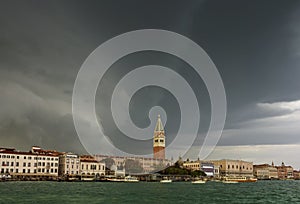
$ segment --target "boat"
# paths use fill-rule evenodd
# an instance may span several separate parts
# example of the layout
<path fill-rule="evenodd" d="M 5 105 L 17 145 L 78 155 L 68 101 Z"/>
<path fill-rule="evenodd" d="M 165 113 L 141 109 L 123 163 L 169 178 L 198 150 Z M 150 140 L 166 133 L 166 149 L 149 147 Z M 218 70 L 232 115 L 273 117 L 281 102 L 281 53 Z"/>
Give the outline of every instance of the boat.
<path fill-rule="evenodd" d="M 166 178 L 168 177 L 164 177 L 161 181 L 160 179 L 160 183 L 171 183 L 172 181 L 173 180 Z"/>
<path fill-rule="evenodd" d="M 169 179 L 163 179 L 165 180 L 161 180 L 160 183 L 171 183 L 173 181 Z"/>
<path fill-rule="evenodd" d="M 94 181 L 96 179 L 93 177 L 81 177 L 81 181 Z"/>
<path fill-rule="evenodd" d="M 126 182 L 138 182 L 140 181 L 136 178 L 138 177 L 130 176 L 131 175 L 127 176 L 124 178 L 125 183 Z"/>
<path fill-rule="evenodd" d="M 125 182 L 125 179 L 123 178 L 107 178 L 106 181 L 111 182 Z"/>
<path fill-rule="evenodd" d="M 11 175 L 0 175 L 0 181 L 8 181 L 12 179 Z"/>
<path fill-rule="evenodd" d="M 203 180 L 196 180 L 191 182 L 193 184 L 205 184 L 207 182 Z"/>
<path fill-rule="evenodd" d="M 226 183 L 232 182 L 231 183 L 233 182 L 235 183 L 250 182 L 256 182 L 257 180 L 256 178 L 243 176 L 238 176 L 234 177 L 224 177 L 223 179 L 223 183 L 227 182 Z"/>

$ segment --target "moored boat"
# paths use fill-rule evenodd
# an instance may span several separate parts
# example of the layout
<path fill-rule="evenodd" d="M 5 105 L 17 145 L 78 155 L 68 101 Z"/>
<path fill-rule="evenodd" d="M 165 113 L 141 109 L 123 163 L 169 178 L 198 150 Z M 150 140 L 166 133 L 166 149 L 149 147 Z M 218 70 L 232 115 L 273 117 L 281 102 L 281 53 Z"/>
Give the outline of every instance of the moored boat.
<path fill-rule="evenodd" d="M 126 180 L 123 178 L 107 178 L 106 181 L 111 182 L 123 182 Z"/>
<path fill-rule="evenodd" d="M 191 182 L 193 184 L 205 184 L 207 182 L 203 180 L 196 180 Z"/>
<path fill-rule="evenodd" d="M 94 176 L 82 176 L 81 179 L 81 181 L 94 181 L 95 180 Z"/>
<path fill-rule="evenodd" d="M 138 182 L 140 181 L 136 178 L 138 177 L 130 176 L 131 175 L 127 176 L 124 178 L 125 183 L 126 182 Z"/>
<path fill-rule="evenodd" d="M 161 181 L 160 179 L 160 183 L 171 183 L 172 181 L 173 180 L 166 178 L 168 177 L 164 177 Z"/>
<path fill-rule="evenodd" d="M 171 183 L 173 181 L 169 179 L 166 180 L 161 180 L 160 183 Z"/>
<path fill-rule="evenodd" d="M 237 176 L 235 177 L 224 177 L 223 179 L 223 183 L 231 183 L 229 182 L 233 183 L 237 183 L 248 182 L 256 182 L 257 180 L 256 178 L 243 176 Z"/>

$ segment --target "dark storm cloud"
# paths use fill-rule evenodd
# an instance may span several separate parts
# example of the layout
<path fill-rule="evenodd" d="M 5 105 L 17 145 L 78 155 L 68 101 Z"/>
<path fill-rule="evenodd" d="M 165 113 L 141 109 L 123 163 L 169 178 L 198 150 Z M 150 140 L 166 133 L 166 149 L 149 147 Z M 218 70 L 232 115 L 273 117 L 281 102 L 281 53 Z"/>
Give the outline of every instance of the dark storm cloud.
<path fill-rule="evenodd" d="M 79 68 L 88 55 L 105 40 L 122 33 L 136 29 L 151 28 L 166 29 L 185 35 L 199 44 L 209 55 L 216 65 L 222 77 L 226 91 L 228 103 L 228 113 L 224 138 L 220 141 L 220 145 L 263 144 L 286 143 L 277 132 L 261 130 L 259 125 L 253 127 L 253 120 L 292 114 L 287 110 L 262 109 L 258 104 L 284 101 L 288 102 L 300 99 L 299 66 L 299 51 L 295 43 L 299 43 L 298 17 L 299 13 L 299 3 L 295 1 L 192 1 L 185 2 L 177 1 L 37 1 L 1 1 L 0 12 L 0 105 L 0 146 L 13 146 L 24 149 L 33 144 L 37 144 L 46 147 L 79 152 L 85 152 L 76 135 L 71 115 L 71 95 L 74 82 Z M 242 137 L 249 124 L 254 132 L 248 134 L 260 132 L 261 138 Z M 288 143 L 299 142 L 295 137 L 296 133 L 294 129 L 291 133 L 287 130 Z M 205 122 L 206 125 L 210 118 L 207 114 Z M 210 109 L 205 104 L 201 110 Z"/>

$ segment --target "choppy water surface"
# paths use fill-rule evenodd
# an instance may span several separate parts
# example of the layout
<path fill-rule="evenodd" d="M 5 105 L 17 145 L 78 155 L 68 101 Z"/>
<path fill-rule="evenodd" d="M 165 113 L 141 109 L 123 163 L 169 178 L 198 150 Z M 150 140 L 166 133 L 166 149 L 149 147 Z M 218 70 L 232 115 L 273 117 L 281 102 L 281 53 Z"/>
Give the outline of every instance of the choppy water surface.
<path fill-rule="evenodd" d="M 87 203 L 178 203 L 268 203 L 300 203 L 300 181 L 260 181 L 256 183 L 225 184 L 214 182 L 208 182 L 205 184 L 193 184 L 186 182 L 171 183 L 167 184 L 157 183 L 111 183 L 89 182 L 88 183 L 80 182 L 0 182 L 0 203 Z"/>

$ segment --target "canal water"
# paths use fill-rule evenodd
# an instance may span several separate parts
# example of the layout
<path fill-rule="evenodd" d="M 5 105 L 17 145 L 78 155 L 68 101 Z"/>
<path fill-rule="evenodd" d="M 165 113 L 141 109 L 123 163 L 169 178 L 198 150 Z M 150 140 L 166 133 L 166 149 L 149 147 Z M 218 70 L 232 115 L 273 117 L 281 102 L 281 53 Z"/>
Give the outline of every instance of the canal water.
<path fill-rule="evenodd" d="M 188 182 L 158 183 L 143 182 L 135 183 L 113 183 L 91 182 L 4 182 L 0 182 L 0 203 L 83 203 L 87 204 L 94 203 L 185 203 L 254 203 L 300 203 L 300 181 L 294 181 L 259 181 L 255 183 L 224 184 L 219 182 L 208 182 L 204 184 L 192 184 Z"/>

